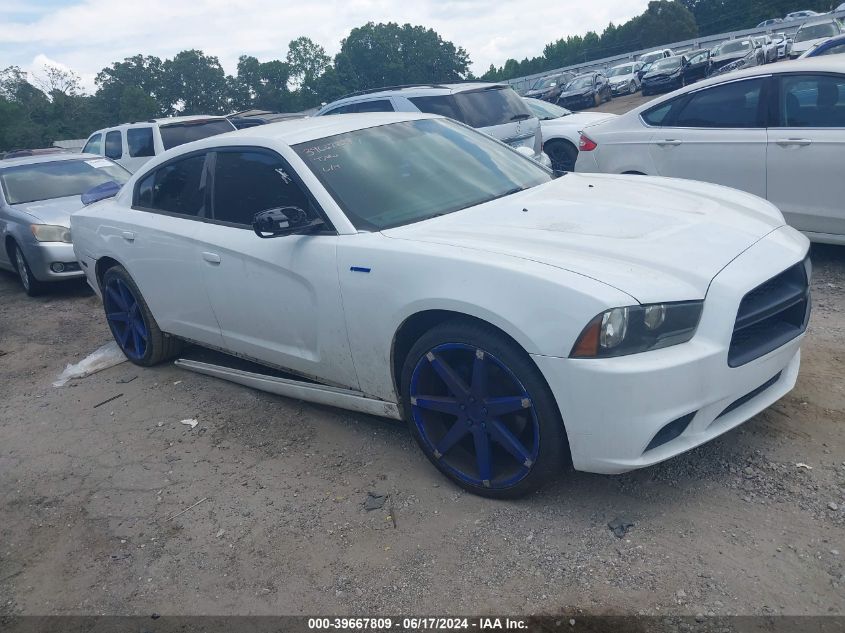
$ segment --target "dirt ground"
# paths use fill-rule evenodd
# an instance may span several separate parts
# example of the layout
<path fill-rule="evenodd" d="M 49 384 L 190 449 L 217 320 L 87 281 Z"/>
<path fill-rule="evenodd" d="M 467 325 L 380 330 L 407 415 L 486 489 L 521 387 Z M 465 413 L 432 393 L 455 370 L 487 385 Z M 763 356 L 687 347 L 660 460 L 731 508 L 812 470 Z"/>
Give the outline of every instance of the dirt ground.
<path fill-rule="evenodd" d="M 170 364 L 147 370 L 125 363 L 57 389 L 51 385 L 66 364 L 79 361 L 110 338 L 97 297 L 79 283 L 38 299 L 26 298 L 12 274 L 0 275 L 0 617 L 21 614 L 378 614 L 557 613 L 575 606 L 589 613 L 694 614 L 845 614 L 845 247 L 814 247 L 814 310 L 797 387 L 789 396 L 738 429 L 690 453 L 645 470 L 616 477 L 571 473 L 531 499 L 499 503 L 463 493 L 431 468 L 403 426 L 382 419 L 284 399 L 178 369 Z M 362 504 L 369 490 L 391 495 L 384 509 L 366 512 Z M 623 539 L 615 538 L 606 524 L 620 516 L 635 524 Z M 179 422 L 186 417 L 199 420 L 194 430 Z"/>

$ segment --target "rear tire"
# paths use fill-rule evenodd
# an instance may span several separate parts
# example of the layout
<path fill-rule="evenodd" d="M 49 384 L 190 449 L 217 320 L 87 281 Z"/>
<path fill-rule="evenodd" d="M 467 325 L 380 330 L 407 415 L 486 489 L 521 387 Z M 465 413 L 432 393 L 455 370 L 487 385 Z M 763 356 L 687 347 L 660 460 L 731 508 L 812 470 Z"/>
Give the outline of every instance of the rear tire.
<path fill-rule="evenodd" d="M 544 146 L 544 150 L 549 157 L 552 163 L 552 169 L 556 171 L 563 171 L 570 172 L 574 171 L 576 162 L 578 157 L 578 149 L 574 147 L 571 143 L 561 140 L 550 140 Z"/>
<path fill-rule="evenodd" d="M 130 361 L 139 366 L 153 366 L 177 355 L 183 347 L 182 341 L 163 333 L 158 325 L 135 282 L 124 268 L 118 265 L 108 269 L 103 276 L 102 284 L 103 304 L 108 324 L 118 345 Z"/>
<path fill-rule="evenodd" d="M 19 245 L 14 243 L 14 264 L 25 293 L 32 298 L 43 294 L 46 290 L 47 284 L 38 280 L 34 275 Z"/>
<path fill-rule="evenodd" d="M 402 406 L 412 434 L 429 460 L 445 475 L 459 486 L 475 494 L 493 498 L 518 498 L 535 491 L 555 478 L 568 463 L 568 448 L 565 431 L 556 402 L 542 375 L 526 352 L 500 332 L 486 325 L 457 319 L 437 326 L 427 332 L 415 343 L 404 362 L 401 381 Z"/>

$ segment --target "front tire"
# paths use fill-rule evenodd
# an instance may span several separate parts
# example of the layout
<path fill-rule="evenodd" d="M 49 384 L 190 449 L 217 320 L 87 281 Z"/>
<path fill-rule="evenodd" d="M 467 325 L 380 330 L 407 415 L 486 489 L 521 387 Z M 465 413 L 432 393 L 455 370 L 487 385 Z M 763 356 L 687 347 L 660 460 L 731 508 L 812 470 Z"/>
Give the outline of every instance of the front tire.
<path fill-rule="evenodd" d="M 139 366 L 153 366 L 178 354 L 182 347 L 182 342 L 175 338 L 165 335 L 160 329 L 135 282 L 122 266 L 115 266 L 108 269 L 103 276 L 102 284 L 103 304 L 108 324 L 118 345 L 130 361 Z"/>
<path fill-rule="evenodd" d="M 475 494 L 493 498 L 515 498 L 525 496 L 549 482 L 562 470 L 568 453 L 564 428 L 556 403 L 543 377 L 526 352 L 505 336 L 489 326 L 458 320 L 438 325 L 423 335 L 412 348 L 405 361 L 401 381 L 403 410 L 413 435 L 428 459 L 446 476 L 461 487 Z"/>
<path fill-rule="evenodd" d="M 15 267 L 24 290 L 27 295 L 31 297 L 35 297 L 44 293 L 46 289 L 46 284 L 38 280 L 34 275 L 19 245 L 15 243 L 14 248 L 14 259 Z"/>

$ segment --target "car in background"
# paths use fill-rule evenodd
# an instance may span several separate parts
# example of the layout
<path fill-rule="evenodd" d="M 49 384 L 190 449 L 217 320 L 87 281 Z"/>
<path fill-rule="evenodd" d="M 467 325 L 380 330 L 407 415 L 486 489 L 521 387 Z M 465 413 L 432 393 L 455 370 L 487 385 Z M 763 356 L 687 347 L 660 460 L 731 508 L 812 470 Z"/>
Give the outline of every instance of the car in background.
<path fill-rule="evenodd" d="M 662 49 L 643 54 L 637 59 L 641 64 L 646 65 L 663 58 L 668 57 L 674 56 L 673 50 L 669 49 Z"/>
<path fill-rule="evenodd" d="M 628 94 L 635 94 L 640 89 L 641 81 L 638 72 L 643 65 L 639 62 L 627 62 L 610 68 L 607 72 L 607 76 L 613 96 Z"/>
<path fill-rule="evenodd" d="M 540 99 L 551 102 L 556 102 L 564 86 L 575 77 L 575 73 L 565 72 L 558 74 L 552 75 L 538 79 L 535 83 L 524 95 L 526 97 Z"/>
<path fill-rule="evenodd" d="M 420 112 L 446 116 L 476 129 L 506 143 L 516 149 L 529 150 L 536 161 L 550 167 L 550 161 L 542 150 L 542 134 L 539 122 L 510 85 L 478 82 L 448 84 L 421 84 L 383 88 L 351 94 L 326 105 L 315 113 L 316 117 L 358 113 L 389 112 Z"/>
<path fill-rule="evenodd" d="M 845 180 L 842 176 L 842 157 L 845 153 L 845 58 L 833 55 L 738 71 L 726 76 L 720 75 L 649 103 L 617 118 L 586 127 L 576 167 L 576 172 L 631 173 L 705 181 L 725 185 L 767 199 L 781 210 L 789 223 L 815 241 L 845 245 Z"/>
<path fill-rule="evenodd" d="M 579 75 L 566 85 L 558 99 L 557 104 L 571 110 L 579 110 L 593 107 L 597 107 L 603 103 L 612 99 L 612 92 L 607 76 L 598 72 L 590 72 Z"/>
<path fill-rule="evenodd" d="M 273 111 L 269 111 L 253 109 L 234 113 L 225 117 L 238 129 L 242 129 L 292 119 L 303 118 L 307 115 L 298 113 L 281 113 Z"/>
<path fill-rule="evenodd" d="M 778 60 L 786 58 L 791 44 L 791 39 L 784 33 L 776 33 L 772 35 L 773 44 L 776 46 Z"/>
<path fill-rule="evenodd" d="M 784 20 L 780 18 L 772 18 L 774 19 L 769 19 L 762 22 L 758 24 L 756 28 L 760 29 L 761 28 L 766 28 L 782 23 Z"/>
<path fill-rule="evenodd" d="M 801 25 L 793 38 L 793 42 L 789 54 L 790 58 L 795 59 L 801 56 L 802 54 L 828 39 L 842 34 L 842 27 L 838 20 L 827 18 L 809 21 Z"/>
<path fill-rule="evenodd" d="M 831 55 L 836 55 L 845 53 L 845 35 L 840 35 L 826 40 L 805 52 L 801 57 L 801 59 L 812 57 Z"/>
<path fill-rule="evenodd" d="M 761 49 L 763 54 L 763 63 L 772 63 L 777 61 L 778 57 L 778 51 L 777 47 L 772 39 L 769 35 L 763 35 L 761 36 L 757 36 L 752 38 L 757 46 L 757 47 Z"/>
<path fill-rule="evenodd" d="M 581 131 L 585 126 L 617 116 L 609 113 L 591 113 L 587 112 L 575 113 L 560 106 L 536 99 L 530 98 L 523 99 L 533 113 L 539 118 L 544 142 L 543 147 L 544 152 L 551 159 L 552 169 L 556 172 L 573 172 L 577 158 Z"/>
<path fill-rule="evenodd" d="M 206 139 L 172 151 L 144 166 L 116 196 L 71 216 L 76 250 L 91 286 L 102 297 L 105 320 L 128 360 L 144 368 L 178 356 L 184 340 L 228 353 L 228 359 L 206 362 L 180 358 L 178 366 L 287 397 L 405 421 L 425 457 L 458 487 L 491 498 L 522 497 L 573 468 L 611 474 L 649 466 L 688 451 L 735 428 L 787 394 L 795 386 L 810 307 L 808 243 L 770 204 L 746 194 L 702 183 L 574 173 L 560 178 L 495 140 L 453 120 L 416 113 L 376 113 L 290 121 Z M 258 362 L 245 372 L 239 358 Z"/>
<path fill-rule="evenodd" d="M 751 38 L 742 38 L 723 42 L 714 49 L 711 55 L 713 74 L 724 73 L 740 69 L 759 65 L 763 63 L 762 49 L 756 46 Z"/>
<path fill-rule="evenodd" d="M 674 56 L 656 60 L 642 80 L 642 92 L 643 96 L 669 91 L 686 85 L 689 62 L 685 56 Z"/>
<path fill-rule="evenodd" d="M 110 159 L 133 172 L 153 157 L 181 144 L 236 130 L 235 126 L 225 117 L 217 116 L 183 116 L 153 119 L 146 121 L 123 124 L 95 131 L 88 137 L 82 152 L 88 154 L 96 154 Z"/>
<path fill-rule="evenodd" d="M 785 16 L 784 21 L 790 21 L 808 18 L 815 17 L 823 14 L 819 13 L 811 10 L 801 10 L 803 11 L 791 12 Z"/>
<path fill-rule="evenodd" d="M 64 149 L 51 147 L 51 148 L 20 149 L 8 151 L 0 155 L 0 160 L 33 156 L 39 156 L 66 153 L 69 151 Z"/>
<path fill-rule="evenodd" d="M 710 49 L 697 50 L 689 51 L 686 55 L 688 62 L 686 73 L 686 82 L 689 83 L 707 78 L 712 72 L 712 68 L 713 64 L 711 58 L 711 53 Z"/>
<path fill-rule="evenodd" d="M 70 231 L 70 215 L 84 207 L 81 196 L 92 189 L 115 182 L 115 189 L 129 179 L 130 173 L 109 159 L 93 155 L 64 153 L 5 159 L 0 164 L 0 268 L 17 273 L 25 292 L 31 296 L 39 295 L 49 289 L 51 283 L 82 277 L 83 273 L 74 254 Z"/>

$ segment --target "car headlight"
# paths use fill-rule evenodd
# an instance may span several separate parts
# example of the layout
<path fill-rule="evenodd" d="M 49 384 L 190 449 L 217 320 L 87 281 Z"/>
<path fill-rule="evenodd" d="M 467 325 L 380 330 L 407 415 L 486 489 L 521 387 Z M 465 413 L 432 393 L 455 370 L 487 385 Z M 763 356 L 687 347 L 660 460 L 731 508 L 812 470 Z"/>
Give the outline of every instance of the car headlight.
<path fill-rule="evenodd" d="M 66 227 L 54 225 L 34 224 L 29 227 L 38 242 L 57 242 L 72 243 L 70 229 Z"/>
<path fill-rule="evenodd" d="M 667 347 L 687 342 L 692 338 L 697 328 L 703 308 L 703 301 L 688 301 L 682 302 L 642 305 L 614 308 L 597 315 L 584 329 L 573 347 L 570 358 L 608 358 L 638 353 Z"/>

